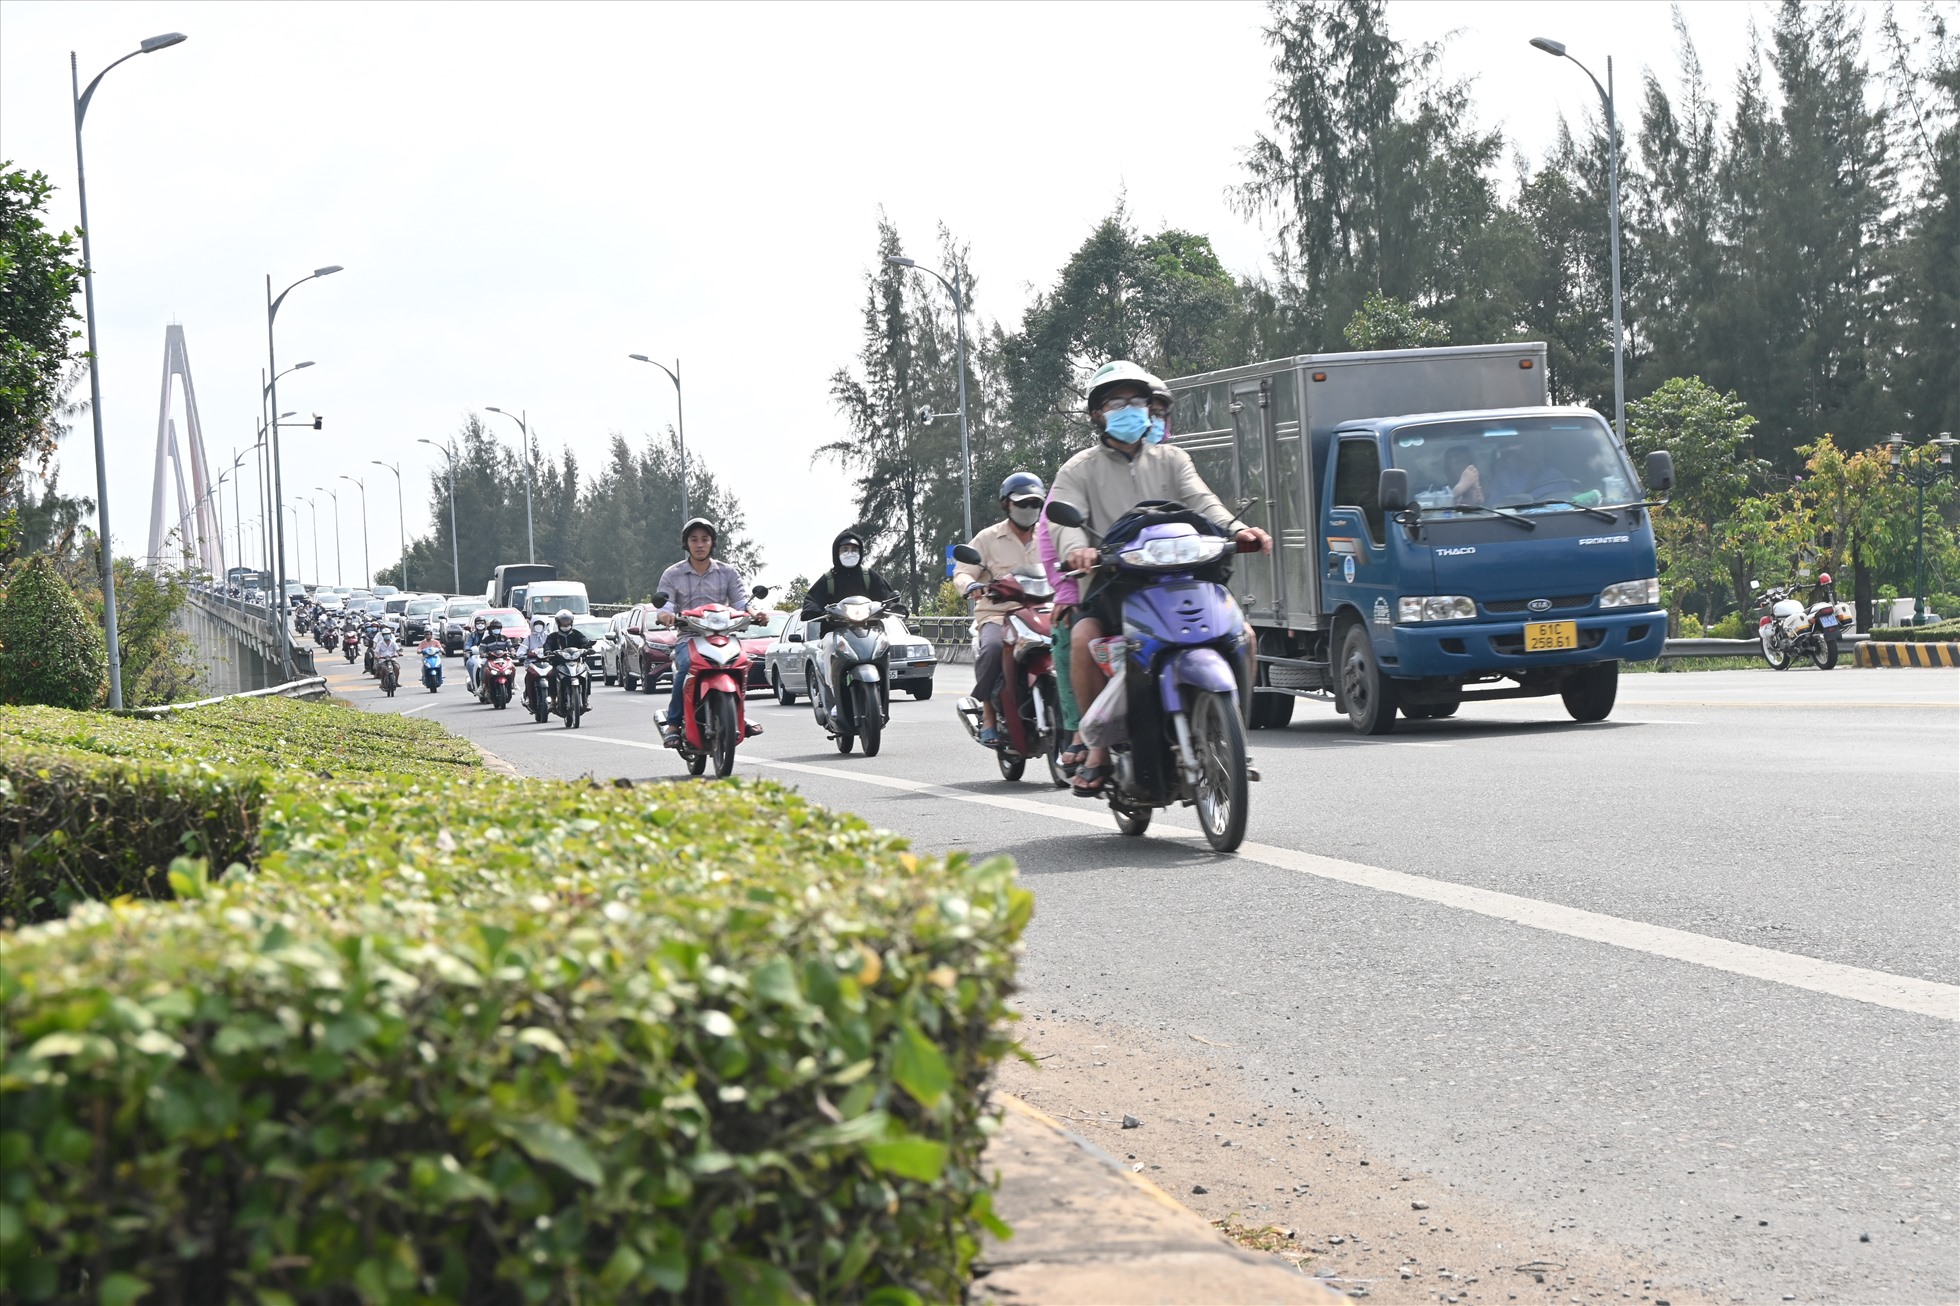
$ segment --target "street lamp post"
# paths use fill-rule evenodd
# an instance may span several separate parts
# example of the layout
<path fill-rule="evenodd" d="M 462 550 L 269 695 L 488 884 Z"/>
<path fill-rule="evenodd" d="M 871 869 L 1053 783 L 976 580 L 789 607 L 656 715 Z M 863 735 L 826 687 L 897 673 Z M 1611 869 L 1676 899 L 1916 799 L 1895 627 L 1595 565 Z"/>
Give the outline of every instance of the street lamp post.
<path fill-rule="evenodd" d="M 431 445 L 444 453 L 448 463 L 449 499 L 452 546 L 453 583 L 457 592 L 461 592 L 460 581 L 460 567 L 455 514 L 455 453 L 453 449 L 445 445 L 426 438 L 418 438 L 418 442 Z"/>
<path fill-rule="evenodd" d="M 487 411 L 500 414 L 519 422 L 522 434 L 525 475 L 528 561 L 536 563 L 532 505 L 533 465 L 530 434 L 528 430 L 527 409 L 515 415 L 496 407 L 487 407 Z"/>
<path fill-rule="evenodd" d="M 409 579 L 405 540 L 405 520 L 402 481 L 399 464 L 392 464 L 378 460 L 371 460 L 371 464 L 382 466 L 395 474 L 398 490 L 398 546 L 400 550 L 400 564 L 402 571 L 402 589 L 409 592 L 412 588 Z"/>
<path fill-rule="evenodd" d="M 1914 444 L 1902 434 L 1893 434 L 1887 442 L 1891 474 L 1917 489 L 1914 602 L 1914 627 L 1925 625 L 1925 591 L 1923 567 L 1923 551 L 1926 489 L 1941 479 L 1954 477 L 1953 449 L 1960 441 L 1953 438 L 1950 432 L 1943 432 L 1921 444 L 1937 449 L 1936 460 L 1931 464 L 1908 464 L 1904 458 L 1905 451 Z"/>
<path fill-rule="evenodd" d="M 907 257 L 895 255 L 887 258 L 893 266 L 924 272 L 936 278 L 952 295 L 956 310 L 959 373 L 958 377 L 959 411 L 961 426 L 961 446 L 964 538 L 970 539 L 973 535 L 969 442 L 969 419 L 966 384 L 966 343 L 964 331 L 964 307 L 962 286 L 958 279 L 950 281 L 938 272 L 926 267 Z"/>
<path fill-rule="evenodd" d="M 242 518 L 242 465 L 246 452 L 234 448 L 235 457 L 230 473 L 233 477 L 234 497 L 234 528 L 235 544 L 233 566 L 242 568 L 244 559 L 242 536 L 243 523 Z M 225 580 L 229 583 L 229 575 Z"/>
<path fill-rule="evenodd" d="M 342 564 L 337 492 L 324 486 L 315 486 L 316 491 L 329 495 L 333 502 L 333 513 L 335 520 L 336 586 L 344 584 L 342 577 Z"/>
<path fill-rule="evenodd" d="M 295 676 L 291 645 L 289 610 L 286 595 L 284 520 L 283 512 L 276 512 L 274 526 L 276 541 L 274 562 L 276 607 L 280 629 L 284 672 L 289 680 Z M 318 269 L 293 283 L 274 298 L 270 273 L 266 275 L 268 354 L 268 370 L 271 376 L 268 386 L 269 411 L 277 413 L 276 384 L 281 374 L 277 368 L 274 326 L 278 310 L 287 294 L 305 282 L 344 270 L 340 265 L 329 265 Z M 278 421 L 274 419 L 269 435 L 274 503 L 283 503 L 283 484 L 279 440 L 277 434 Z"/>
<path fill-rule="evenodd" d="M 1623 331 L 1620 259 L 1620 227 L 1618 129 L 1613 88 L 1613 60 L 1609 55 L 1606 61 L 1607 79 L 1604 87 L 1585 65 L 1569 54 L 1564 43 L 1543 37 L 1530 38 L 1530 45 L 1548 54 L 1570 60 L 1583 71 L 1593 83 L 1604 104 L 1609 136 L 1609 219 L 1614 339 L 1615 409 L 1615 429 L 1622 443 L 1625 439 L 1624 335 Z"/>
<path fill-rule="evenodd" d="M 364 587 L 372 588 L 371 556 L 364 480 L 342 473 L 339 478 L 352 482 L 359 487 L 362 507 L 364 579 Z"/>
<path fill-rule="evenodd" d="M 677 437 L 679 445 L 681 498 L 681 515 L 684 522 L 690 518 L 688 471 L 684 427 L 684 407 L 680 375 L 680 361 L 677 357 L 672 369 L 644 354 L 630 354 L 630 359 L 653 365 L 669 376 L 676 388 L 677 418 Z"/>
<path fill-rule="evenodd" d="M 317 501 L 311 498 L 295 495 L 296 500 L 307 504 L 312 511 L 313 517 L 312 527 L 313 547 L 315 562 L 316 585 L 324 583 L 319 557 L 319 546 L 317 524 Z"/>
<path fill-rule="evenodd" d="M 115 61 L 98 73 L 85 90 L 80 89 L 76 52 L 71 51 L 71 84 L 77 171 L 77 193 L 82 233 L 83 277 L 91 395 L 91 411 L 98 485 L 99 562 L 102 575 L 105 637 L 109 686 L 108 708 L 118 710 L 122 707 L 121 662 L 112 546 L 93 284 L 92 227 L 88 218 L 82 130 L 87 109 L 95 91 L 107 73 L 136 55 L 153 53 L 187 40 L 185 34 L 172 32 L 142 40 L 139 49 Z"/>

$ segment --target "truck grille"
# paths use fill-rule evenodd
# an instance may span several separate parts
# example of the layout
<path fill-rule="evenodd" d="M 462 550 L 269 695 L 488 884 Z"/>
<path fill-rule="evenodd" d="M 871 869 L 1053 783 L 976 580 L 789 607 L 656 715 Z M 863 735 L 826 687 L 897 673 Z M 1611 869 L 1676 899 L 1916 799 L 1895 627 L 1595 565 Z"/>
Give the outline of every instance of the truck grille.
<path fill-rule="evenodd" d="M 1550 607 L 1547 611 L 1570 610 L 1590 607 L 1597 596 L 1589 594 L 1553 596 L 1549 599 Z M 1533 599 L 1488 601 L 1483 605 L 1490 614 L 1516 614 L 1529 612 Z"/>

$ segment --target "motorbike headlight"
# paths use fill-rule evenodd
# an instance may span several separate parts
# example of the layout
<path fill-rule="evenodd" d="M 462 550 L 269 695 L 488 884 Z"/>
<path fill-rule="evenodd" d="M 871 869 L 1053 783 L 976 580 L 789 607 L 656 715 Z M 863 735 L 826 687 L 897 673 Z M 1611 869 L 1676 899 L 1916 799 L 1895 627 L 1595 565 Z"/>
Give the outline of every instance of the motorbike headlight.
<path fill-rule="evenodd" d="M 1657 577 L 1641 580 L 1623 582 L 1607 586 L 1600 594 L 1599 605 L 1602 609 L 1609 608 L 1658 606 L 1660 602 L 1660 591 Z"/>
<path fill-rule="evenodd" d="M 1193 566 L 1220 556 L 1229 541 L 1197 536 L 1174 536 L 1150 540 L 1118 554 L 1121 560 L 1130 566 L 1160 568 Z"/>
<path fill-rule="evenodd" d="M 862 603 L 843 604 L 841 611 L 845 620 L 854 623 L 861 623 L 870 621 L 871 612 L 870 605 Z"/>
<path fill-rule="evenodd" d="M 1477 616 L 1475 603 L 1467 596 L 1404 596 L 1399 599 L 1397 621 L 1402 624 L 1467 619 L 1473 619 Z"/>

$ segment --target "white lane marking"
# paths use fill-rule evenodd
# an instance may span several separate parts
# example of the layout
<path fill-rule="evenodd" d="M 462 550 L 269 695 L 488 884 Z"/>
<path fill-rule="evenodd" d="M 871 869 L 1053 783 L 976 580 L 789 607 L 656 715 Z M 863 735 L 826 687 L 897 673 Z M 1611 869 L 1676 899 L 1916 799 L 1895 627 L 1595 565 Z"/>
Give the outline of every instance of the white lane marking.
<path fill-rule="evenodd" d="M 1248 842 L 1234 855 L 1243 860 L 1445 906 L 1552 933 L 1683 962 L 1798 989 L 1948 1021 L 1960 1021 L 1960 987 L 1792 954 L 1523 897 L 1315 855 L 1286 848 Z M 750 757 L 754 764 L 1109 829 L 1108 818 L 1100 803 L 1081 812 L 1029 799 L 976 793 L 875 773 Z M 1154 825 L 1148 837 L 1187 840 L 1199 837 L 1197 831 Z M 659 744 L 589 735 L 590 741 L 665 751 Z"/>
<path fill-rule="evenodd" d="M 415 707 L 405 709 L 396 715 L 407 715 L 427 710 L 440 704 L 434 701 L 430 701 Z"/>

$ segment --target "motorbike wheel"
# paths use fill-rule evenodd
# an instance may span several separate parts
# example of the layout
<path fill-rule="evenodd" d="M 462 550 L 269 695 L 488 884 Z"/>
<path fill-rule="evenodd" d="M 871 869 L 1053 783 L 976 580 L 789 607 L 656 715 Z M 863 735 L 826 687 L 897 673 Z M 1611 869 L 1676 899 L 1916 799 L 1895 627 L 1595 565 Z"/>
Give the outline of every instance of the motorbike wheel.
<path fill-rule="evenodd" d="M 551 713 L 548 695 L 544 692 L 541 686 L 533 701 L 532 708 L 535 721 L 539 724 L 547 724 Z"/>
<path fill-rule="evenodd" d="M 1060 790 L 1070 787 L 1070 778 L 1064 773 L 1060 760 L 1069 733 L 1063 723 L 1058 691 L 1052 679 L 1045 679 L 1040 687 L 1045 714 L 1051 725 L 1045 757 L 1052 785 Z"/>
<path fill-rule="evenodd" d="M 1818 669 L 1828 671 L 1835 667 L 1839 654 L 1839 640 L 1826 635 L 1819 635 L 1811 649 L 1811 660 Z"/>
<path fill-rule="evenodd" d="M 1395 726 L 1398 696 L 1393 683 L 1381 670 L 1366 629 L 1357 622 L 1350 622 L 1342 638 L 1340 660 L 1341 696 L 1352 726 L 1360 734 L 1373 736 L 1389 733 Z"/>
<path fill-rule="evenodd" d="M 827 723 L 821 681 L 814 664 L 806 667 L 806 685 L 815 718 L 820 727 L 826 727 Z"/>
<path fill-rule="evenodd" d="M 1141 836 L 1148 830 L 1154 810 L 1148 807 L 1133 809 L 1112 803 L 1111 809 L 1116 821 L 1119 832 L 1125 836 L 1136 837 Z"/>
<path fill-rule="evenodd" d="M 771 687 L 778 704 L 785 706 L 794 706 L 796 695 L 783 682 L 778 669 L 771 667 L 770 672 Z"/>
<path fill-rule="evenodd" d="M 708 707 L 713 732 L 709 741 L 716 778 L 726 778 L 734 770 L 735 750 L 741 733 L 738 726 L 735 699 L 731 693 L 715 692 Z"/>
<path fill-rule="evenodd" d="M 1009 782 L 1017 782 L 1022 779 L 1026 765 L 1026 759 L 1003 749 L 995 749 L 997 764 L 1003 779 Z"/>
<path fill-rule="evenodd" d="M 855 723 L 865 757 L 876 757 L 881 745 L 882 717 L 877 685 L 857 680 L 853 685 Z"/>
<path fill-rule="evenodd" d="M 1193 746 L 1198 755 L 1199 781 L 1196 803 L 1200 824 L 1214 851 L 1231 852 L 1244 840 L 1249 800 L 1245 739 L 1239 712 L 1229 696 L 1215 692 L 1201 692 L 1192 706 L 1190 726 Z"/>
<path fill-rule="evenodd" d="M 1780 671 L 1788 668 L 1791 663 L 1787 645 L 1779 647 L 1772 643 L 1773 636 L 1766 633 L 1760 637 L 1761 651 L 1766 662 L 1772 668 Z"/>
<path fill-rule="evenodd" d="M 565 696 L 564 724 L 567 729 L 577 729 L 583 712 L 582 697 L 576 686 L 568 686 Z"/>
<path fill-rule="evenodd" d="M 493 684 L 490 691 L 491 702 L 494 709 L 501 710 L 507 706 L 509 699 L 509 695 L 507 687 L 500 684 Z"/>
<path fill-rule="evenodd" d="M 705 771 L 708 759 L 706 753 L 697 751 L 686 754 L 686 761 L 689 774 L 693 776 L 701 776 Z"/>

